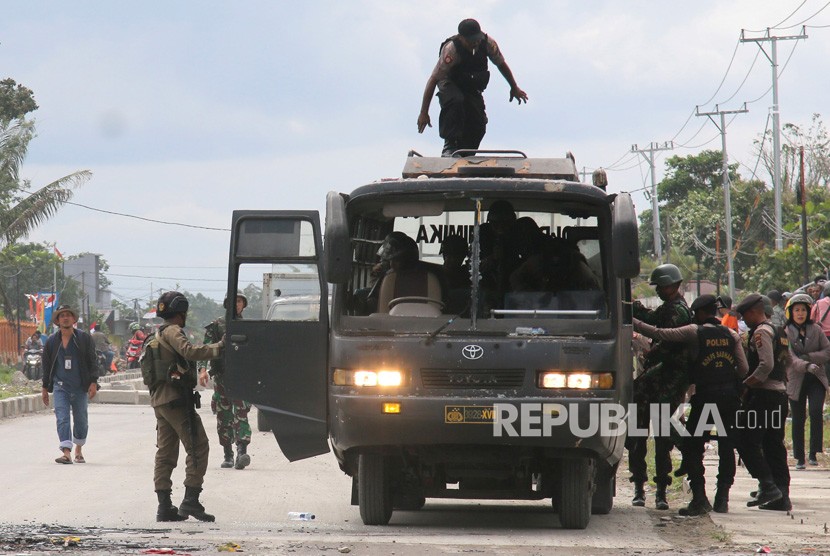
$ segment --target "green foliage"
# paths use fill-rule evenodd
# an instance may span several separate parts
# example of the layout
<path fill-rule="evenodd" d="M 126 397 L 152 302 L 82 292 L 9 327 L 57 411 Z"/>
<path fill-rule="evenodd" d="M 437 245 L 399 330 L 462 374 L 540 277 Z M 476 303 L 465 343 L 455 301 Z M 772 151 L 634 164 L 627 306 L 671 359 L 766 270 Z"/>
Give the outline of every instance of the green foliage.
<path fill-rule="evenodd" d="M 3 313 L 10 316 L 14 315 L 17 307 L 21 307 L 21 318 L 25 319 L 25 310 L 30 306 L 25 294 L 34 294 L 40 291 L 52 291 L 56 268 L 59 285 L 63 278 L 58 259 L 47 246 L 40 244 L 29 243 L 25 244 L 13 244 L 0 251 L 0 301 L 2 305 Z"/>
<path fill-rule="evenodd" d="M 189 303 L 187 322 L 187 328 L 191 330 L 200 341 L 204 337 L 200 331 L 211 322 L 224 314 L 224 309 L 222 305 L 205 296 L 200 293 L 194 294 L 186 291 L 182 291 Z"/>
<path fill-rule="evenodd" d="M 715 191 L 722 188 L 722 156 L 721 151 L 705 150 L 698 154 L 685 157 L 673 156 L 666 159 L 666 173 L 664 179 L 657 185 L 658 197 L 666 206 L 675 207 L 684 203 L 689 195 L 695 191 Z M 731 164 L 729 168 L 730 178 L 732 182 L 738 179 L 737 170 L 738 164 Z"/>
<path fill-rule="evenodd" d="M 34 99 L 34 94 L 29 88 L 17 83 L 11 78 L 0 80 L 0 122 L 8 122 L 22 118 L 27 114 L 37 109 L 38 107 Z"/>

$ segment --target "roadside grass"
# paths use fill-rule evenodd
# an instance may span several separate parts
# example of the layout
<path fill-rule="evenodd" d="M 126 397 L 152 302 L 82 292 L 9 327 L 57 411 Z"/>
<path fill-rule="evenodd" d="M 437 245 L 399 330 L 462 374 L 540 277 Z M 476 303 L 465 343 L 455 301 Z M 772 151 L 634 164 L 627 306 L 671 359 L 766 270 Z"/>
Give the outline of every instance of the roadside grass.
<path fill-rule="evenodd" d="M 817 460 L 820 468 L 830 468 L 830 438 L 830 405 L 826 404 L 824 414 L 823 443 L 824 453 L 817 454 Z M 785 444 L 787 449 L 789 465 L 793 468 L 796 462 L 793 456 L 792 435 L 792 421 L 788 419 L 785 425 Z M 809 431 L 810 423 L 808 418 L 805 427 L 805 453 L 809 452 L 809 439 L 810 435 Z"/>
<path fill-rule="evenodd" d="M 721 528 L 719 528 L 711 533 L 712 538 L 717 541 L 723 543 L 730 543 L 732 539 L 732 533 Z"/>
<path fill-rule="evenodd" d="M 40 391 L 40 382 L 30 382 L 26 384 L 18 385 L 12 384 L 12 378 L 15 372 L 14 368 L 0 363 L 0 399 L 4 399 L 12 397 L 37 393 Z"/>

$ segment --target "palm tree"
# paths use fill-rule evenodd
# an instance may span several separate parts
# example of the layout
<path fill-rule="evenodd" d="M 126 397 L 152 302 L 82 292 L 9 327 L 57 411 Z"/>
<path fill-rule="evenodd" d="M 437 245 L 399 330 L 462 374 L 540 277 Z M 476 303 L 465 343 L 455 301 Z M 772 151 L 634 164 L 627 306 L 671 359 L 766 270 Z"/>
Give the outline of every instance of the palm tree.
<path fill-rule="evenodd" d="M 27 152 L 28 146 L 35 133 L 34 122 L 19 118 L 9 120 L 0 119 L 0 254 L 19 239 L 27 236 L 32 230 L 55 214 L 58 209 L 72 198 L 74 189 L 84 184 L 91 176 L 91 172 L 85 170 L 72 173 L 35 190 L 29 180 L 20 180 L 19 171 Z M 15 304 L 10 301 L 6 286 L 5 280 L 0 280 L 0 301 L 7 316 L 11 316 Z"/>

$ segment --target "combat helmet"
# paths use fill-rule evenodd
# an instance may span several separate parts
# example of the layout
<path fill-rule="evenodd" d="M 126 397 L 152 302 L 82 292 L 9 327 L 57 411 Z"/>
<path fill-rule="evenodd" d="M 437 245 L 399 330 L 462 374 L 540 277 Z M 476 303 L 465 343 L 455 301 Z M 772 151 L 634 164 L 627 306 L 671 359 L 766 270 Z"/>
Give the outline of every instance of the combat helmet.
<path fill-rule="evenodd" d="M 168 291 L 161 295 L 157 301 L 156 312 L 157 316 L 166 319 L 180 313 L 186 313 L 189 307 L 189 303 L 186 297 L 178 291 Z"/>
<path fill-rule="evenodd" d="M 649 281 L 650 285 L 663 287 L 668 286 L 682 282 L 683 278 L 678 267 L 668 263 L 657 266 L 652 272 Z"/>
<path fill-rule="evenodd" d="M 140 330 L 141 327 L 139 323 L 138 322 L 134 322 L 129 325 L 129 329 L 131 332 L 135 332 L 139 330 Z"/>
<path fill-rule="evenodd" d="M 236 294 L 236 298 L 242 298 L 243 302 L 243 309 L 248 307 L 248 300 L 247 296 L 240 291 L 238 290 Z M 224 299 L 223 304 L 223 306 L 226 310 L 228 307 L 228 300 L 227 295 Z"/>

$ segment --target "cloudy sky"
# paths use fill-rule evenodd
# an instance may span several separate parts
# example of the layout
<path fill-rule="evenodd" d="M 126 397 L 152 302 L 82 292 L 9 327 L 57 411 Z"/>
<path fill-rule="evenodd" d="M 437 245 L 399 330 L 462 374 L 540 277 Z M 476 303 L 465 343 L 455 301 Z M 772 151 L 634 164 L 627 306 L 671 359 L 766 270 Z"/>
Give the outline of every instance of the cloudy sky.
<path fill-rule="evenodd" d="M 0 78 L 10 77 L 32 89 L 40 108 L 34 113 L 38 132 L 21 173 L 37 188 L 75 170 L 89 169 L 94 178 L 77 191 L 74 202 L 91 208 L 68 206 L 29 237 L 33 241 L 54 241 L 63 253 L 97 252 L 108 261 L 116 299 L 149 298 L 152 290 L 179 287 L 221 300 L 224 290 L 231 210 L 259 208 L 323 210 L 327 190 L 349 191 L 372 180 L 400 175 L 408 149 L 438 156 L 442 144 L 435 126 L 419 136 L 416 125 L 422 91 L 442 40 L 453 34 L 459 20 L 472 16 L 498 41 L 520 85 L 531 97 L 527 106 L 508 103 L 508 86 L 496 72 L 486 93 L 490 125 L 482 147 L 519 149 L 535 157 L 558 157 L 572 150 L 580 169 L 609 168 L 610 191 L 633 191 L 638 211 L 651 206 L 641 189 L 650 183 L 647 164 L 630 147 L 673 140 L 678 148 L 657 158 L 657 179 L 662 178 L 664 157 L 720 148 L 720 133 L 706 117 L 694 117 L 696 105 L 703 111 L 739 109 L 745 101 L 750 112 L 736 116 L 728 127 L 728 152 L 744 176 L 750 176 L 757 163 L 753 143 L 768 126 L 772 103 L 770 62 L 756 43 L 739 43 L 742 28 L 748 37 L 798 35 L 806 24 L 807 39 L 778 41 L 780 120 L 808 126 L 813 112 L 829 118 L 830 9 L 824 0 L 570 1 L 306 1 L 146 1 L 142 2 L 14 0 L 6 8 L 0 28 Z M 183 227 L 128 218 L 111 212 L 220 230 Z M 434 100 L 430 114 L 437 124 L 439 104 Z M 758 177 L 771 181 L 761 165 Z"/>

